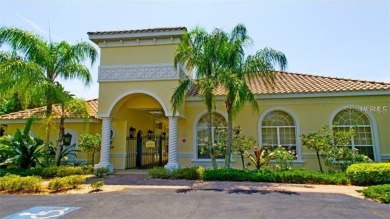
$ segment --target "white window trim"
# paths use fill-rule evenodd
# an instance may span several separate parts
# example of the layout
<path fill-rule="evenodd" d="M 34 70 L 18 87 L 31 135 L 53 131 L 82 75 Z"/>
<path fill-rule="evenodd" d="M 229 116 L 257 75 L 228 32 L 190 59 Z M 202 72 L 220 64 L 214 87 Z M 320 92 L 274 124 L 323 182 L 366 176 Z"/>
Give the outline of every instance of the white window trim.
<path fill-rule="evenodd" d="M 199 122 L 199 121 L 203 116 L 207 114 L 207 110 L 204 110 L 201 112 L 195 117 L 193 127 L 193 157 L 192 161 L 194 164 L 199 163 L 205 164 L 205 162 L 211 162 L 211 159 L 198 159 L 198 155 L 197 138 L 197 130 Z M 223 116 L 227 123 L 227 114 L 223 111 L 217 109 L 212 112 L 217 113 Z M 223 159 L 216 159 L 218 163 L 219 162 L 225 160 Z"/>
<path fill-rule="evenodd" d="M 363 113 L 367 116 L 370 122 L 371 126 L 371 132 L 373 144 L 374 156 L 375 161 L 381 162 L 381 156 L 378 130 L 378 126 L 375 118 L 371 112 L 369 111 L 361 112 Z M 329 120 L 329 126 L 331 126 L 333 125 L 333 121 L 335 117 L 339 112 L 343 110 L 352 108 L 353 109 L 359 110 L 359 106 L 355 105 L 344 105 L 346 106 L 342 106 L 335 109 L 332 113 Z"/>
<path fill-rule="evenodd" d="M 300 138 L 301 132 L 301 128 L 298 117 L 293 113 L 293 111 L 287 108 L 283 107 L 271 107 L 264 111 L 261 115 L 258 121 L 258 141 L 259 145 L 261 145 L 262 139 L 262 122 L 267 114 L 273 111 L 283 111 L 287 113 L 293 118 L 295 125 L 296 148 L 296 152 L 298 157 L 297 160 L 292 161 L 298 163 L 303 163 L 302 155 L 301 142 Z M 278 138 L 278 143 L 279 141 L 279 136 Z"/>

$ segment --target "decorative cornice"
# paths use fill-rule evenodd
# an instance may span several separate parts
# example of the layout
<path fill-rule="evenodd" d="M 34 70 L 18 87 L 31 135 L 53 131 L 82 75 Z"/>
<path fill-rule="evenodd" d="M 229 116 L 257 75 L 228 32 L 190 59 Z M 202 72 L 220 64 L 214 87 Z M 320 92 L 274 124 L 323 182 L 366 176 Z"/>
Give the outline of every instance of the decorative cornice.
<path fill-rule="evenodd" d="M 98 76 L 98 82 L 112 82 L 135 81 L 160 80 L 172 80 L 176 79 L 179 80 L 185 76 L 181 75 L 185 73 L 180 71 L 178 72 L 176 68 L 170 63 L 164 63 L 162 64 L 154 64 L 132 65 L 124 65 L 104 66 L 100 66 Z"/>

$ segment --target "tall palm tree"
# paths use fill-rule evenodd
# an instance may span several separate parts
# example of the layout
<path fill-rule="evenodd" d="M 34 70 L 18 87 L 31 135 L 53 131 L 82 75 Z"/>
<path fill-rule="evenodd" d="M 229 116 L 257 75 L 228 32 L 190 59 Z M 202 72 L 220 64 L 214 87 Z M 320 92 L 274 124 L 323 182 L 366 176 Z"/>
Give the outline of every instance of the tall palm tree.
<path fill-rule="evenodd" d="M 197 86 L 199 95 L 203 98 L 207 109 L 207 114 L 208 118 L 207 122 L 208 130 L 208 143 L 209 151 L 212 151 L 213 146 L 212 137 L 212 116 L 214 96 L 213 92 L 219 83 L 216 79 L 216 73 L 219 67 L 219 59 L 220 42 L 223 37 L 223 32 L 216 30 L 210 34 L 206 32 L 203 28 L 197 27 L 193 30 L 185 33 L 180 44 L 179 45 L 174 58 L 174 65 L 185 64 L 189 69 L 193 69 L 195 73 L 195 79 L 187 78 L 176 88 L 171 98 L 171 102 L 173 107 L 173 111 L 176 112 L 182 106 L 187 90 L 193 86 Z M 213 168 L 217 169 L 217 163 L 214 154 L 210 153 Z"/>
<path fill-rule="evenodd" d="M 0 27 L 0 43 L 9 45 L 13 51 L 15 51 L 22 56 L 22 59 L 10 59 L 3 61 L 0 65 L 0 94 L 8 92 L 11 90 L 18 93 L 25 104 L 31 100 L 38 101 L 43 101 L 46 106 L 46 116 L 52 115 L 52 105 L 60 100 L 56 83 L 59 78 L 66 79 L 81 79 L 87 86 L 91 81 L 91 75 L 87 67 L 82 64 L 85 60 L 91 60 L 92 65 L 97 57 L 97 51 L 92 45 L 86 42 L 80 42 L 72 45 L 65 41 L 62 41 L 58 43 L 48 42 L 40 36 L 17 28 Z M 50 129 L 49 125 L 46 132 L 46 145 L 49 145 Z"/>
<path fill-rule="evenodd" d="M 280 69 L 283 70 L 287 67 L 287 59 L 283 53 L 269 48 L 265 48 L 258 51 L 253 55 L 246 56 L 245 51 L 245 47 L 251 44 L 251 39 L 247 34 L 247 29 L 243 24 L 239 24 L 234 27 L 231 33 L 228 34 L 228 39 L 225 38 L 222 49 L 224 49 L 222 57 L 223 57 L 220 61 L 223 68 L 220 68 L 217 74 L 218 79 L 226 91 L 225 104 L 228 117 L 228 133 L 225 158 L 225 168 L 230 168 L 231 154 L 232 150 L 233 128 L 233 118 L 242 108 L 246 102 L 250 103 L 254 109 L 258 110 L 258 104 L 253 93 L 247 85 L 247 81 L 253 79 L 253 77 L 260 77 L 265 79 L 265 81 L 271 84 L 274 82 L 274 77 L 275 65 L 279 65 Z"/>

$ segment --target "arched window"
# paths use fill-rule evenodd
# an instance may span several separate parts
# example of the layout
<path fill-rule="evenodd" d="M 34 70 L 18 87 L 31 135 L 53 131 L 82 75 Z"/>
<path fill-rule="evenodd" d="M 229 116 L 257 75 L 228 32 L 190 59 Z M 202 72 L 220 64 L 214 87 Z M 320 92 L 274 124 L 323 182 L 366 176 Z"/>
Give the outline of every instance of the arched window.
<path fill-rule="evenodd" d="M 261 146 L 266 147 L 276 147 L 280 145 L 291 151 L 296 154 L 297 150 L 296 127 L 294 120 L 291 115 L 284 111 L 279 110 L 275 110 L 266 114 L 261 122 Z"/>
<path fill-rule="evenodd" d="M 199 120 L 197 124 L 197 137 L 196 135 L 197 143 L 197 158 L 200 159 L 209 159 L 211 154 L 202 152 L 204 148 L 208 147 L 208 128 L 207 123 L 208 115 L 206 112 Z M 214 143 L 221 142 L 223 136 L 220 131 L 227 128 L 227 123 L 225 117 L 218 113 L 212 113 L 212 127 L 211 125 L 212 133 L 212 137 L 211 141 Z M 219 156 L 216 158 L 223 158 L 223 156 Z"/>
<path fill-rule="evenodd" d="M 369 119 L 366 114 L 359 110 L 352 108 L 347 108 L 337 113 L 333 120 L 334 128 L 337 131 L 347 131 L 352 128 L 355 129 L 355 136 L 351 137 L 350 143 L 348 146 L 353 149 L 357 149 L 358 153 L 366 155 L 374 161 L 374 147 L 372 135 L 372 127 Z"/>

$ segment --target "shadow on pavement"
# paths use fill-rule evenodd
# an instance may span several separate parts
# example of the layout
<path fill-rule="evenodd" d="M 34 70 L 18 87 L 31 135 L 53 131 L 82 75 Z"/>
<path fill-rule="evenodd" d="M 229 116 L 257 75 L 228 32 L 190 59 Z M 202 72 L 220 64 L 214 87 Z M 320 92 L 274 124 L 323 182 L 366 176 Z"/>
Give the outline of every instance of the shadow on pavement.
<path fill-rule="evenodd" d="M 196 191 L 210 191 L 221 192 L 225 192 L 229 194 L 246 194 L 248 195 L 260 193 L 261 194 L 278 193 L 286 195 L 300 195 L 300 193 L 288 191 L 269 190 L 257 190 L 249 189 L 251 190 L 239 189 L 231 189 L 227 190 L 221 189 L 180 189 L 176 190 L 176 193 L 186 193 Z"/>

